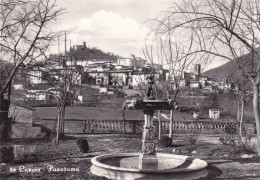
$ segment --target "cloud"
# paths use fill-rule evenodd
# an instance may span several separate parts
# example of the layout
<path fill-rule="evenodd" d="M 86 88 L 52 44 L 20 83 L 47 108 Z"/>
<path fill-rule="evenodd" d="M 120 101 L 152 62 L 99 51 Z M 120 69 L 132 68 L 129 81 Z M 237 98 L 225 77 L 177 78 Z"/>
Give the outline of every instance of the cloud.
<path fill-rule="evenodd" d="M 102 47 L 102 42 L 110 42 L 111 46 L 116 45 L 125 46 L 137 48 L 142 48 L 143 45 L 148 32 L 149 31 L 147 27 L 131 18 L 127 17 L 122 17 L 121 15 L 111 11 L 99 10 L 93 14 L 89 17 L 85 17 L 78 20 L 72 24 L 64 24 L 59 26 L 59 30 L 64 30 L 66 29 L 71 31 L 69 37 L 73 43 L 80 43 L 83 41 L 92 42 L 97 45 L 101 44 Z"/>
<path fill-rule="evenodd" d="M 100 10 L 92 15 L 90 18 L 83 18 L 78 21 L 77 26 L 77 31 L 78 33 L 83 32 L 89 33 L 94 36 L 92 38 L 97 37 L 101 39 L 109 39 L 113 40 L 113 39 L 129 41 L 142 41 L 145 37 L 148 31 L 147 28 L 138 23 L 134 20 L 130 18 L 124 18 L 120 15 L 114 12 L 110 12 L 102 10 Z"/>

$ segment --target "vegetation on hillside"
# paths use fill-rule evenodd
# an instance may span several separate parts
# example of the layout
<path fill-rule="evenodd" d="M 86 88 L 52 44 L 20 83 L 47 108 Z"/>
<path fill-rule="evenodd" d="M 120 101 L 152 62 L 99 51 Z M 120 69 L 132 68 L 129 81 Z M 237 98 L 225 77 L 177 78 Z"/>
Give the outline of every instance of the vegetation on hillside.
<path fill-rule="evenodd" d="M 244 74 L 243 76 L 242 70 L 241 72 L 239 68 L 238 70 L 236 63 L 235 65 L 234 62 L 230 61 L 220 66 L 209 70 L 203 73 L 204 76 L 212 77 L 218 82 L 222 81 L 225 78 L 227 78 L 227 81 L 231 82 L 235 82 L 243 78 Z M 242 67 L 248 71 L 246 72 L 248 72 L 252 71 L 252 67 L 257 67 L 256 63 L 253 64 L 249 63 L 248 64 L 248 59 L 255 59 L 255 61 L 257 57 L 255 55 L 253 58 L 253 53 L 249 53 L 239 57 L 236 61 L 240 62 L 237 64 L 240 64 L 244 66 Z M 260 48 L 259 47 L 256 51 L 260 52 Z"/>
<path fill-rule="evenodd" d="M 95 48 L 85 47 L 85 48 L 74 50 L 76 49 L 71 49 L 70 53 L 73 57 L 81 59 L 83 58 L 92 59 L 112 59 L 116 60 L 117 58 L 117 56 L 112 53 L 107 53 L 97 48 Z"/>

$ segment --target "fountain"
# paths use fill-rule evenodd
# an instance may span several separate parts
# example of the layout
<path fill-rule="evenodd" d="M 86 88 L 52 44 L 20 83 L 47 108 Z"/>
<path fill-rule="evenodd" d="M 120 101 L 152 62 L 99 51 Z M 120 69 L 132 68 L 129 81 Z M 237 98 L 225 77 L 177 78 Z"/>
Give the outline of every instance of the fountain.
<path fill-rule="evenodd" d="M 201 177 L 205 177 L 208 171 L 204 169 L 208 166 L 206 162 L 197 158 L 192 158 L 188 156 L 170 154 L 160 153 L 156 153 L 155 148 L 155 133 L 153 123 L 153 115 L 155 110 L 173 110 L 176 106 L 176 102 L 171 99 L 165 100 L 156 100 L 154 94 L 154 76 L 148 76 L 148 86 L 146 96 L 144 99 L 132 100 L 131 109 L 143 110 L 144 114 L 144 127 L 142 137 L 142 149 L 140 153 L 107 154 L 95 157 L 91 159 L 92 164 L 91 169 L 91 173 L 100 176 L 104 176 L 110 179 L 116 179 L 120 180 L 131 179 L 170 179 L 197 179 Z"/>

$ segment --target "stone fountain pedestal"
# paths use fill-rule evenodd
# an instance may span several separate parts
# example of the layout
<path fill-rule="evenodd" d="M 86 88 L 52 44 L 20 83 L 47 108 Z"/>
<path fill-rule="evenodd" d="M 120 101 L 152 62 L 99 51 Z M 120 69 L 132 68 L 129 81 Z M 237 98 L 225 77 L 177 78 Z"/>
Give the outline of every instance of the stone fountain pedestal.
<path fill-rule="evenodd" d="M 104 176 L 110 179 L 115 179 L 122 180 L 126 179 L 133 180 L 137 179 L 156 180 L 160 179 L 161 180 L 172 179 L 170 180 L 189 179 L 196 179 L 207 176 L 207 170 L 205 170 L 207 164 L 205 161 L 187 156 L 160 153 L 156 153 L 155 148 L 155 129 L 153 125 L 153 115 L 155 110 L 170 110 L 174 108 L 174 102 L 170 100 L 141 100 L 136 101 L 134 105 L 135 109 L 143 110 L 144 114 L 144 128 L 142 136 L 142 149 L 140 153 L 131 153 L 111 154 L 107 154 L 95 157 L 91 159 L 92 165 L 90 170 L 92 174 L 99 176 Z"/>
<path fill-rule="evenodd" d="M 139 158 L 139 169 L 158 169 L 158 159 L 156 155 L 155 146 L 155 129 L 153 125 L 153 119 L 154 111 L 157 110 L 169 110 L 174 108 L 174 102 L 170 100 L 140 100 L 135 103 L 135 109 L 142 110 L 143 110 L 144 114 L 144 127 L 142 137 L 142 149 Z"/>
<path fill-rule="evenodd" d="M 150 110 L 144 110 L 144 120 L 145 120 L 143 133 L 142 136 L 142 149 L 139 158 L 139 169 L 158 169 L 158 160 L 156 156 L 155 145 L 155 135 L 153 123 L 153 117 L 154 111 Z"/>

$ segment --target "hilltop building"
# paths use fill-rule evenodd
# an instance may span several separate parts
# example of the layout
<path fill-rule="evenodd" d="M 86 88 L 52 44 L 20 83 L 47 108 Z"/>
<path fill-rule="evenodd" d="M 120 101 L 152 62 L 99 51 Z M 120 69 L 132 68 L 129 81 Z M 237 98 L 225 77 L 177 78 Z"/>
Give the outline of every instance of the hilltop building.
<path fill-rule="evenodd" d="M 144 67 L 146 63 L 146 61 L 138 57 L 135 57 L 135 55 L 131 54 L 130 57 L 126 58 L 119 57 L 117 60 L 117 65 L 121 66 L 136 67 Z"/>
<path fill-rule="evenodd" d="M 194 67 L 194 75 L 199 76 L 201 76 L 201 65 L 199 64 L 195 64 Z"/>

